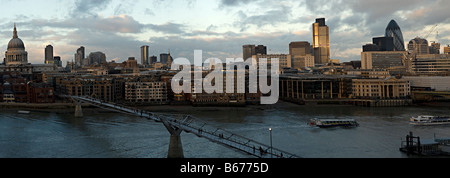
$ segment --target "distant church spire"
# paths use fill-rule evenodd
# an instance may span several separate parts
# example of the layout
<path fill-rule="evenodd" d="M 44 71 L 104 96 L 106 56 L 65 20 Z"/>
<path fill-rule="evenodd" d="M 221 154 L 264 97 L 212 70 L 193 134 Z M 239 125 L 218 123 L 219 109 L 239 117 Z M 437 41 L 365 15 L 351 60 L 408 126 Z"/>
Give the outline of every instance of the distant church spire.
<path fill-rule="evenodd" d="M 13 38 L 18 38 L 16 27 L 16 23 L 14 23 L 14 27 Z"/>

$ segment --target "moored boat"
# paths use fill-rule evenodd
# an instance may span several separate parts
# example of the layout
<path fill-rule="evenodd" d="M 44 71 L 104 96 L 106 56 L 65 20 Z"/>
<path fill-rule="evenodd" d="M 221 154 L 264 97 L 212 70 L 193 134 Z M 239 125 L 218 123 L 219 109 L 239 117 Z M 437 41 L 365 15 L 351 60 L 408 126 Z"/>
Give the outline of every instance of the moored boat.
<path fill-rule="evenodd" d="M 336 127 L 354 127 L 359 126 L 359 125 L 356 120 L 352 119 L 312 119 L 310 123 L 310 125 L 317 126 L 321 128 Z"/>
<path fill-rule="evenodd" d="M 410 120 L 410 124 L 413 125 L 418 126 L 435 125 L 443 125 L 450 124 L 450 117 L 433 116 L 421 115 L 423 116 L 413 117 Z"/>

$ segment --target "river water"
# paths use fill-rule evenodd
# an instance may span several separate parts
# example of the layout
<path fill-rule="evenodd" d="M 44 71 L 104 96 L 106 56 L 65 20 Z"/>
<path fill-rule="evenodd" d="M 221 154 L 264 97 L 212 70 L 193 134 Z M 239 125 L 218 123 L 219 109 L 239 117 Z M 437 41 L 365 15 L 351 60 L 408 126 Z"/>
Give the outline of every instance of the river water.
<path fill-rule="evenodd" d="M 181 110 L 175 109 L 173 112 L 190 114 L 203 120 L 210 126 L 220 128 L 263 143 L 270 144 L 270 135 L 269 128 L 272 128 L 273 147 L 307 158 L 403 158 L 407 156 L 399 151 L 400 143 L 410 131 L 424 139 L 432 139 L 434 135 L 441 138 L 450 138 L 450 126 L 411 126 L 408 122 L 410 117 L 420 115 L 450 115 L 450 109 L 446 107 L 429 107 L 425 106 L 384 108 L 370 108 L 351 106 L 302 106 L 283 102 L 274 106 L 256 106 L 240 108 L 199 108 L 183 106 Z M 169 133 L 162 124 L 129 115 L 109 112 L 98 109 L 92 109 L 85 112 L 85 118 L 75 118 L 72 113 L 44 112 L 33 112 L 28 115 L 17 114 L 17 110 L 3 110 L 0 114 L 0 158 L 163 158 L 167 156 L 169 140 Z M 185 158 L 247 158 L 251 156 L 188 133 L 182 133 L 182 140 Z M 325 129 L 307 126 L 308 121 L 312 118 L 341 118 L 356 119 L 361 126 L 354 128 L 331 128 Z"/>

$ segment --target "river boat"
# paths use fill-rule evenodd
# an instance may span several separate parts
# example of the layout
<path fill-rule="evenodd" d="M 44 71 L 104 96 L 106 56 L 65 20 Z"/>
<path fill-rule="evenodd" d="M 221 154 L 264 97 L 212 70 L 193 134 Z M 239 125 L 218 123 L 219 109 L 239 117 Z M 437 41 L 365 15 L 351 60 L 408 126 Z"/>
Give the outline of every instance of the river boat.
<path fill-rule="evenodd" d="M 310 123 L 310 125 L 315 126 L 322 128 L 337 127 L 354 127 L 359 126 L 359 125 L 356 120 L 352 119 L 312 119 Z"/>
<path fill-rule="evenodd" d="M 18 114 L 30 114 L 30 111 L 26 111 L 20 110 L 19 109 Z"/>
<path fill-rule="evenodd" d="M 433 116 L 421 115 L 423 116 L 413 117 L 410 119 L 410 123 L 411 125 L 420 126 L 424 126 L 439 125 L 443 125 L 450 124 L 450 117 L 446 116 L 445 117 L 439 116 Z"/>

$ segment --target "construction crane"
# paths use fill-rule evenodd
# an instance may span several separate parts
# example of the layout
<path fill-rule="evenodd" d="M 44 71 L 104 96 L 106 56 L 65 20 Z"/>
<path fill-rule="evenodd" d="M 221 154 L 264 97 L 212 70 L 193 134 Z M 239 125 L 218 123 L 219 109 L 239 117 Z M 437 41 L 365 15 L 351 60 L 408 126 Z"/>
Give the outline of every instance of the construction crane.
<path fill-rule="evenodd" d="M 421 49 L 420 49 L 422 45 L 429 36 L 436 28 L 439 24 L 435 24 L 435 26 L 434 24 L 428 32 L 427 32 L 423 38 L 425 40 L 418 40 L 419 43 L 416 46 L 415 44 L 415 49 L 414 49 L 417 54 L 423 54 L 423 50 L 422 52 Z M 426 53 L 428 53 L 428 43 L 427 45 L 427 49 Z"/>
<path fill-rule="evenodd" d="M 434 31 L 439 24 L 435 24 L 431 29 L 424 37 L 424 39 L 427 39 L 430 34 Z"/>

